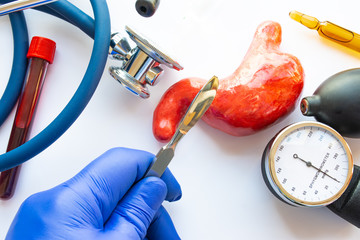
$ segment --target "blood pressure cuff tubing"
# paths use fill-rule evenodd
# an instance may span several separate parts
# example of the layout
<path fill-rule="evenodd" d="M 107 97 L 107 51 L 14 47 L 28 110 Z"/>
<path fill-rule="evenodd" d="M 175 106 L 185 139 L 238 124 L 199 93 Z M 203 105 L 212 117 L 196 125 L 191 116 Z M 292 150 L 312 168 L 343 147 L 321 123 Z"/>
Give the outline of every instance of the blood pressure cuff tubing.
<path fill-rule="evenodd" d="M 360 228 L 360 167 L 355 165 L 354 168 L 353 176 L 350 183 L 348 187 L 342 196 L 337 200 L 333 203 L 328 206 L 328 208 L 342 218 L 359 228 Z"/>

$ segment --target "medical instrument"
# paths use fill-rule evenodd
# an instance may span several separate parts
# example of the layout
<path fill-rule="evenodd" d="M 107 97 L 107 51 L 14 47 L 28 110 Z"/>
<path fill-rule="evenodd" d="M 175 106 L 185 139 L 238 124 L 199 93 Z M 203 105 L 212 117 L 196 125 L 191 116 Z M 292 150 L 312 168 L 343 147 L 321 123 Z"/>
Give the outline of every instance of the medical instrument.
<path fill-rule="evenodd" d="M 321 22 L 314 17 L 309 16 L 296 11 L 291 11 L 289 14 L 292 19 L 302 24 L 310 29 L 317 30 L 320 36 L 352 49 L 360 52 L 360 35 L 330 22 L 329 21 Z"/>
<path fill-rule="evenodd" d="M 137 0 L 135 6 L 137 11 L 141 16 L 148 17 L 152 16 L 156 11 L 159 5 L 160 1 L 161 0 Z"/>
<path fill-rule="evenodd" d="M 7 148 L 7 152 L 16 148 L 22 144 L 27 140 L 29 129 L 33 120 L 33 116 L 46 74 L 48 65 L 52 63 L 55 55 L 56 43 L 49 39 L 41 37 L 33 37 L 29 49 L 27 56 L 29 59 L 29 65 L 24 90 L 20 98 L 11 133 Z M 18 166 L 0 173 L 0 198 L 7 199 L 13 195 L 18 175 L 20 170 L 20 166 Z"/>
<path fill-rule="evenodd" d="M 214 76 L 204 85 L 195 97 L 191 103 L 184 116 L 180 122 L 176 131 L 169 143 L 162 147 L 157 154 L 154 162 L 145 174 L 145 177 L 151 176 L 155 176 L 160 177 L 166 169 L 170 162 L 174 156 L 174 152 L 176 147 L 178 143 L 182 138 L 196 123 L 200 119 L 210 106 L 214 99 L 218 88 L 219 82 L 218 78 Z"/>
<path fill-rule="evenodd" d="M 110 40 L 110 19 L 106 1 L 102 0 L 90 0 L 94 13 L 94 20 L 69 2 L 64 0 L 60 0 L 49 4 L 38 7 L 36 9 L 61 18 L 78 27 L 91 37 L 95 39 L 88 67 L 82 80 L 74 95 L 59 115 L 43 130 L 37 135 L 19 147 L 4 154 L 0 155 L 0 172 L 9 169 L 23 163 L 39 153 L 49 146 L 61 136 L 72 124 L 82 112 L 91 98 L 100 80 L 107 60 Z M 13 69 L 21 70 L 16 63 L 13 66 L 9 82 L 1 99 L 0 104 L 0 124 L 4 121 L 11 110 L 16 101 L 10 103 L 6 100 L 14 101 L 12 95 L 18 91 L 19 82 L 24 81 L 25 72 L 16 71 Z M 22 11 L 10 14 L 12 26 L 15 31 L 14 35 L 24 37 L 26 39 L 14 40 L 14 42 L 20 42 L 20 50 L 15 48 L 16 53 L 13 62 L 17 61 L 22 62 L 26 61 L 26 53 L 20 51 L 28 48 L 22 46 L 27 42 L 27 36 L 26 27 Z M 0 4 L 9 1 L 0 0 Z M 3 109 L 7 110 L 5 112 L 1 111 Z"/>
<path fill-rule="evenodd" d="M 360 228 L 360 205 L 358 201 L 360 198 L 360 168 L 353 165 L 353 157 L 350 148 L 342 136 L 334 129 L 322 123 L 316 122 L 305 121 L 289 125 L 278 132 L 270 141 L 266 147 L 262 156 L 261 169 L 264 180 L 271 193 L 283 202 L 295 207 L 317 207 L 326 206 L 341 217 Z"/>
<path fill-rule="evenodd" d="M 0 5 L 0 16 L 5 15 L 18 11 L 27 10 L 25 9 L 37 7 L 42 5 L 47 4 L 58 0 L 17 0 L 19 1 L 14 1 L 6 4 Z"/>
<path fill-rule="evenodd" d="M 301 101 L 300 107 L 301 111 L 304 116 L 313 116 L 316 120 L 326 124 L 337 130 L 342 136 L 360 138 L 360 98 L 359 94 L 360 90 L 360 69 L 349 69 L 335 74 L 324 81 L 315 91 L 312 96 L 304 97 Z"/>
<path fill-rule="evenodd" d="M 111 76 L 122 84 L 127 89 L 136 95 L 142 98 L 149 98 L 150 93 L 146 85 L 154 86 L 157 82 L 158 77 L 164 70 L 158 65 L 163 64 L 171 68 L 178 70 L 184 69 L 181 65 L 166 55 L 151 43 L 144 37 L 134 31 L 130 27 L 126 26 L 125 29 L 129 35 L 131 40 L 135 42 L 137 46 L 132 49 L 126 38 L 119 33 L 112 34 L 111 38 L 109 55 L 113 59 L 120 60 L 122 66 L 111 66 L 109 69 Z"/>
<path fill-rule="evenodd" d="M 265 149 L 262 161 L 263 173 L 264 179 L 271 190 L 278 198 L 291 205 L 296 206 L 323 206 L 331 203 L 340 197 L 347 187 L 351 179 L 353 171 L 353 161 L 351 152 L 349 147 L 341 135 L 331 128 L 321 123 L 315 122 L 301 122 L 287 127 L 282 130 L 273 138 Z"/>
<path fill-rule="evenodd" d="M 94 39 L 94 43 L 91 56 L 88 67 L 82 80 L 74 95 L 65 107 L 55 119 L 44 129 L 37 135 L 19 147 L 4 154 L 0 155 L 0 172 L 19 165 L 33 157 L 45 149 L 58 139 L 75 121 L 84 109 L 94 93 L 101 78 L 108 57 L 110 42 L 110 18 L 107 5 L 105 0 L 90 0 L 94 13 L 94 19 L 86 14 L 69 2 L 65 0 L 59 0 L 54 2 L 34 8 L 35 9 L 49 14 L 59 18 L 79 28 L 90 37 Z M 14 40 L 14 56 L 12 69 L 8 84 L 0 100 L 0 125 L 4 122 L 7 117 L 16 103 L 22 87 L 25 76 L 26 68 L 23 63 L 26 63 L 26 56 L 28 41 L 28 35 L 24 16 L 22 12 L 16 12 L 9 15 L 12 25 Z M 0 0 L 0 4 L 8 3 L 10 0 Z"/>

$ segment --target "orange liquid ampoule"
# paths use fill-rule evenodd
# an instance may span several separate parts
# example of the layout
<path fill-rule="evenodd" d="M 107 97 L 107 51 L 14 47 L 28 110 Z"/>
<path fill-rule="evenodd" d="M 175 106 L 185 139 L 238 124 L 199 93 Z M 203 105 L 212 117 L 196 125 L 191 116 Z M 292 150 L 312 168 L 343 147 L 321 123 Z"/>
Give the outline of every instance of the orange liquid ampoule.
<path fill-rule="evenodd" d="M 314 17 L 295 11 L 291 11 L 289 14 L 292 19 L 302 24 L 310 29 L 317 30 L 320 36 L 352 49 L 356 51 L 360 52 L 360 35 L 347 29 L 346 29 L 328 21 L 321 22 Z"/>

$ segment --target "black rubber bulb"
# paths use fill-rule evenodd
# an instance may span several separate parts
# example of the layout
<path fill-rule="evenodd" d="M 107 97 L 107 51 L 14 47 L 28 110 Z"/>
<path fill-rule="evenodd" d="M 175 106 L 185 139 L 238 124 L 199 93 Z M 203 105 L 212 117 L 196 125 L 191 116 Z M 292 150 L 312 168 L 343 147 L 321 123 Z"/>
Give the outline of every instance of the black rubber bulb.
<path fill-rule="evenodd" d="M 141 16 L 146 17 L 151 17 L 156 11 L 159 5 L 160 1 L 161 0 L 137 0 L 135 6 L 137 11 Z"/>
<path fill-rule="evenodd" d="M 332 127 L 344 136 L 348 137 L 359 138 L 360 136 L 360 68 L 358 69 L 352 69 L 340 72 L 330 77 L 321 84 L 314 93 L 313 96 L 303 98 L 300 105 L 301 111 L 305 116 L 314 116 L 315 119 Z"/>

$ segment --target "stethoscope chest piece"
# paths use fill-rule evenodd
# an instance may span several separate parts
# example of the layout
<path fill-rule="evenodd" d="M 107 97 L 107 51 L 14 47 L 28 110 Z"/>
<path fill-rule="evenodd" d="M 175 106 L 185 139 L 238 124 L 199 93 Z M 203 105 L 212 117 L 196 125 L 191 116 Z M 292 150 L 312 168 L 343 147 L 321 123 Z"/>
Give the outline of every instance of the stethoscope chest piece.
<path fill-rule="evenodd" d="M 109 53 L 111 58 L 121 61 L 121 66 L 111 66 L 109 69 L 110 75 L 122 84 L 122 85 L 133 93 L 143 98 L 148 98 L 150 95 L 147 84 L 151 86 L 155 85 L 159 76 L 164 70 L 159 66 L 162 64 L 174 69 L 179 70 L 184 69 L 181 65 L 159 50 L 152 44 L 127 26 L 124 28 L 132 41 L 136 43 L 136 48 L 131 48 L 129 43 L 126 38 L 117 33 L 112 34 Z"/>

